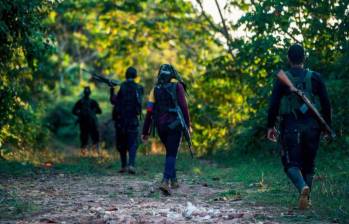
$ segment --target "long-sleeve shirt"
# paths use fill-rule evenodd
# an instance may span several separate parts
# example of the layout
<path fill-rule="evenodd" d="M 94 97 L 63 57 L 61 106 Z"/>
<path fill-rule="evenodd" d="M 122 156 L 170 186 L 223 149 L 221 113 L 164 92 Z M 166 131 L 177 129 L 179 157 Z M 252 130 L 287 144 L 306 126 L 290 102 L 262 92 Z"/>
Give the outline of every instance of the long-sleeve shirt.
<path fill-rule="evenodd" d="M 278 80 L 275 81 L 270 100 L 268 114 L 268 120 L 267 127 L 270 128 L 275 126 L 276 119 L 279 114 L 280 105 L 282 97 L 286 95 L 291 94 L 289 88 Z M 326 88 L 324 83 L 321 78 L 320 74 L 314 71 L 311 79 L 312 87 L 313 94 L 319 97 L 321 107 L 321 111 L 320 111 L 326 121 L 330 126 L 331 122 L 331 107 Z M 300 76 L 304 78 L 308 70 L 301 68 L 291 68 L 289 71 L 295 76 Z M 307 116 L 313 116 L 310 112 L 304 115 Z"/>
<path fill-rule="evenodd" d="M 115 90 L 114 87 L 111 87 L 110 90 L 110 97 L 109 99 L 111 104 L 115 106 L 116 104 L 117 106 L 117 102 L 120 101 L 121 95 L 121 93 L 120 95 L 118 91 L 118 94 L 115 94 Z"/>
<path fill-rule="evenodd" d="M 185 96 L 185 92 L 184 87 L 180 82 L 178 82 L 176 88 L 176 89 L 178 104 L 183 114 L 183 116 L 187 126 L 190 127 L 190 118 L 189 111 L 187 103 Z M 155 105 L 156 107 L 156 101 L 154 95 L 154 88 L 150 93 L 147 105 L 147 112 L 144 123 L 143 130 L 143 135 L 149 135 L 151 130 L 151 125 L 154 118 L 153 117 L 153 110 Z M 176 115 L 172 113 L 164 113 L 159 115 L 157 122 L 156 122 L 158 127 L 163 125 L 167 125 L 170 121 L 174 120 Z"/>

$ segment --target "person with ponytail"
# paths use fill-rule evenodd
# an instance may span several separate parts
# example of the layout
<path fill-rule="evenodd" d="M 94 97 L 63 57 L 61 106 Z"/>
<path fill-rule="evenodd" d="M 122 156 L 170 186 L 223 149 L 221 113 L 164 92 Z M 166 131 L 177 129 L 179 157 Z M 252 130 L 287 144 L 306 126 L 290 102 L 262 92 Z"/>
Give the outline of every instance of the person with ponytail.
<path fill-rule="evenodd" d="M 176 113 L 172 112 L 175 107 L 179 106 L 183 114 L 187 127 L 191 127 L 188 107 L 185 95 L 186 93 L 186 86 L 178 73 L 171 64 L 162 64 L 160 68 L 155 86 L 152 90 L 149 96 L 149 100 L 147 104 L 147 112 L 143 128 L 142 141 L 147 142 L 151 132 L 156 128 L 161 141 L 164 145 L 166 149 L 166 157 L 163 178 L 159 188 L 166 195 L 171 195 L 171 190 L 179 187 L 176 174 L 176 159 L 182 136 L 182 129 L 179 125 L 175 125 L 178 118 Z"/>

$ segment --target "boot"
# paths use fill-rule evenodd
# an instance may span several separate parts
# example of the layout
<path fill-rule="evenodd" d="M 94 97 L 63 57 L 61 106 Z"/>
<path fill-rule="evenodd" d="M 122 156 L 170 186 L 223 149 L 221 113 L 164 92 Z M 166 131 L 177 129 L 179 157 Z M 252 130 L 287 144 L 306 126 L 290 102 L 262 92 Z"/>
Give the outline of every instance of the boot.
<path fill-rule="evenodd" d="M 82 148 L 80 151 L 80 155 L 83 157 L 86 156 L 87 152 L 87 149 L 86 148 Z"/>
<path fill-rule="evenodd" d="M 99 148 L 99 144 L 97 143 L 93 145 L 92 150 L 93 154 L 92 152 L 93 156 L 98 157 L 99 155 L 99 151 L 100 153 Z"/>
<path fill-rule="evenodd" d="M 299 201 L 299 209 L 303 210 L 309 208 L 309 200 L 310 188 L 307 186 L 305 186 L 301 191 Z"/>
<path fill-rule="evenodd" d="M 135 169 L 133 166 L 129 166 L 128 169 L 128 173 L 131 174 L 135 175 L 136 174 L 136 170 Z"/>
<path fill-rule="evenodd" d="M 128 171 L 127 168 L 128 167 L 123 167 L 117 172 L 120 173 L 126 173 Z"/>
<path fill-rule="evenodd" d="M 169 180 L 165 180 L 165 178 L 161 183 L 159 188 L 166 196 L 170 196 L 171 194 L 170 186 L 169 184 Z"/>
<path fill-rule="evenodd" d="M 177 179 L 175 178 L 170 180 L 170 185 L 172 189 L 178 189 L 179 188 L 179 184 Z"/>
<path fill-rule="evenodd" d="M 312 204 L 310 198 L 310 194 L 312 190 L 313 180 L 314 174 L 308 174 L 304 175 L 304 177 L 305 181 L 307 185 L 308 187 L 309 185 L 310 191 L 308 198 L 309 206 L 307 207 L 312 207 Z"/>

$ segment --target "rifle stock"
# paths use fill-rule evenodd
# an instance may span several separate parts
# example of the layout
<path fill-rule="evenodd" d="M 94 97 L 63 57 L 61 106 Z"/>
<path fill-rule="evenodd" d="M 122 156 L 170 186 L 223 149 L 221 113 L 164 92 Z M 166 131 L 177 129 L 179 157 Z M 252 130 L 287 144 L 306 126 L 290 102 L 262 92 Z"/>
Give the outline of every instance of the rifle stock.
<path fill-rule="evenodd" d="M 317 119 L 328 133 L 329 133 L 332 139 L 334 139 L 336 136 L 335 132 L 334 132 L 324 119 L 320 113 L 316 108 L 306 96 L 302 91 L 294 87 L 293 83 L 291 82 L 283 70 L 280 70 L 277 75 L 278 79 L 285 85 L 289 87 L 291 92 L 300 98 L 308 107 L 315 115 Z"/>

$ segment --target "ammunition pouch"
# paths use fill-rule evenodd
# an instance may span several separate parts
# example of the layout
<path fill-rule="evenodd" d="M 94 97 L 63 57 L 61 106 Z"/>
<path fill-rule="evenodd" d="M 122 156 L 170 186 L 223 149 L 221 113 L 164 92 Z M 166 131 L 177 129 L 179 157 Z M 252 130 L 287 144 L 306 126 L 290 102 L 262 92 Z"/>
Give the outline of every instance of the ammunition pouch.
<path fill-rule="evenodd" d="M 168 125 L 169 130 L 170 129 L 173 130 L 177 129 L 182 128 L 182 126 L 181 122 L 179 118 L 177 118 L 172 122 Z"/>

